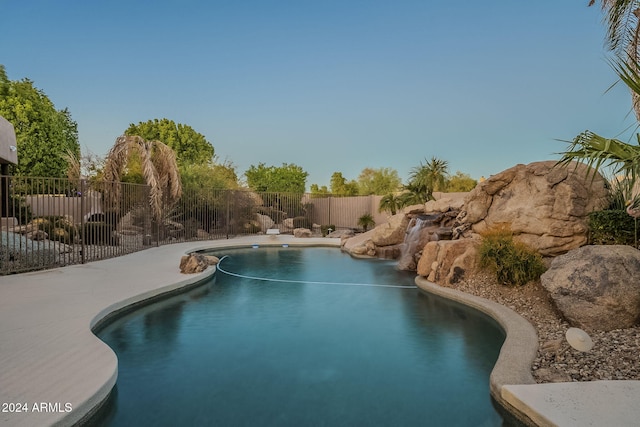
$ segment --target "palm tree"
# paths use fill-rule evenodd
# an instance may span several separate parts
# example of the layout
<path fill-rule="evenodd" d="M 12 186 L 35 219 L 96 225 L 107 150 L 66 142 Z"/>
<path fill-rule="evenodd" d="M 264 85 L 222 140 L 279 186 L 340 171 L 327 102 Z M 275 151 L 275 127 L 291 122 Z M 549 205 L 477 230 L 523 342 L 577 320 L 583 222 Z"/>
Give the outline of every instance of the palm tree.
<path fill-rule="evenodd" d="M 389 193 L 381 198 L 379 203 L 378 212 L 382 212 L 385 211 L 390 212 L 391 215 L 396 215 L 398 209 L 402 207 L 401 204 L 400 198 L 393 193 Z"/>
<path fill-rule="evenodd" d="M 374 226 L 375 222 L 372 215 L 368 213 L 365 213 L 358 218 L 358 225 L 362 227 L 365 232 L 367 231 L 370 226 Z"/>
<path fill-rule="evenodd" d="M 632 68 L 633 72 L 639 72 L 638 64 L 640 60 L 639 41 L 640 43 L 640 0 L 600 0 L 601 5 L 605 15 L 604 19 L 607 26 L 606 40 L 608 47 L 621 62 Z M 636 117 L 640 122 L 640 94 L 632 90 L 632 101 Z M 595 5 L 596 0 L 591 0 L 589 6 Z"/>
<path fill-rule="evenodd" d="M 409 183 L 404 188 L 420 196 L 419 199 L 423 200 L 421 204 L 431 199 L 433 191 L 441 191 L 445 189 L 448 172 L 448 162 L 432 156 L 431 160 L 424 164 L 421 162 L 419 166 L 412 169 L 410 173 Z"/>
<path fill-rule="evenodd" d="M 116 206 L 120 198 L 120 180 L 133 154 L 137 154 L 140 159 L 143 177 L 146 183 L 150 187 L 149 202 L 154 219 L 158 220 L 162 218 L 163 207 L 170 207 L 179 199 L 182 193 L 182 189 L 175 152 L 169 147 L 160 141 L 147 141 L 138 136 L 119 136 L 107 156 L 103 172 L 103 181 L 110 183 L 110 190 L 105 194 L 105 198 Z"/>
<path fill-rule="evenodd" d="M 636 199 L 633 204 L 638 204 L 640 195 L 631 195 L 640 172 L 640 134 L 636 134 L 637 144 L 631 144 L 615 139 L 609 139 L 596 134 L 590 131 L 585 131 L 579 135 L 571 142 L 568 150 L 561 153 L 562 157 L 558 164 L 566 166 L 573 161 L 583 163 L 593 168 L 593 174 L 605 168 L 610 168 L 614 176 L 622 176 L 627 183 L 624 187 L 628 189 L 627 200 Z M 636 70 L 640 69 L 639 64 L 635 61 L 631 64 L 619 61 L 612 64 L 621 81 L 635 94 L 640 97 L 640 73 Z"/>

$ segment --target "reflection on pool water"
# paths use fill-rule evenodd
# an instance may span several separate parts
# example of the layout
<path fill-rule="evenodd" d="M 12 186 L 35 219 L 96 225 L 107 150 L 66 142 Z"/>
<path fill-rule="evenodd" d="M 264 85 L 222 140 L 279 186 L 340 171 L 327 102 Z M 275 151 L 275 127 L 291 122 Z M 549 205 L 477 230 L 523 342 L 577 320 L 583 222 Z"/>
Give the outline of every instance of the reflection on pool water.
<path fill-rule="evenodd" d="M 290 280 L 284 282 L 240 278 L 219 272 L 203 286 L 128 314 L 100 330 L 98 336 L 116 352 L 119 362 L 119 380 L 98 425 L 333 426 L 500 426 L 503 420 L 493 408 L 489 394 L 489 377 L 505 335 L 493 320 L 475 311 L 420 292 L 413 284 L 414 274 L 395 270 L 393 261 L 355 260 L 334 248 L 259 248 L 211 251 L 218 256 L 229 255 L 219 265 L 225 271 L 244 276 Z M 370 286 L 366 284 L 390 285 L 394 287 Z"/>

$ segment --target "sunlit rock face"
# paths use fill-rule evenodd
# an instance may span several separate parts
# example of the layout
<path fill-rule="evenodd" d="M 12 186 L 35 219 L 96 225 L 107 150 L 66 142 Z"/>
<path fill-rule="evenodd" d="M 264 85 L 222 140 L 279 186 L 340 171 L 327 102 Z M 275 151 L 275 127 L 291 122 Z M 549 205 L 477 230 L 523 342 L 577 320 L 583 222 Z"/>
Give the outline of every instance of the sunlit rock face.
<path fill-rule="evenodd" d="M 594 173 L 584 165 L 575 163 L 565 167 L 557 166 L 555 161 L 534 162 L 527 165 L 517 165 L 493 176 L 481 183 L 468 195 L 465 204 L 457 219 L 459 224 L 456 231 L 461 235 L 468 235 L 481 232 L 499 224 L 508 224 L 516 237 L 545 256 L 555 256 L 584 245 L 587 241 L 587 218 L 589 213 L 607 207 L 609 190 L 607 183 L 598 173 Z"/>

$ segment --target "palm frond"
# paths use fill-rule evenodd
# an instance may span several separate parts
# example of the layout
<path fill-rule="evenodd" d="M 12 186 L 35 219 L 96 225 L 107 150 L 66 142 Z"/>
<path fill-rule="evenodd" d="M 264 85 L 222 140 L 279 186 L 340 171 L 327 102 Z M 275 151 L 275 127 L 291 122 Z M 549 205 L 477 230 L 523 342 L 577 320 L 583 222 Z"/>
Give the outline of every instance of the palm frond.
<path fill-rule="evenodd" d="M 162 215 L 163 208 L 168 208 L 179 199 L 182 193 L 182 189 L 175 152 L 169 147 L 160 141 L 147 141 L 138 136 L 119 136 L 108 154 L 103 173 L 103 180 L 112 183 L 109 187 L 110 191 L 106 192 L 105 198 L 117 205 L 120 195 L 120 187 L 119 183 L 122 175 L 132 154 L 137 153 L 140 157 L 142 173 L 146 183 L 150 189 L 149 201 L 154 217 L 159 220 Z"/>
<path fill-rule="evenodd" d="M 571 162 L 584 163 L 592 169 L 586 174 L 593 176 L 604 167 L 613 167 L 613 174 L 622 174 L 630 177 L 634 182 L 640 171 L 640 145 L 632 145 L 616 139 L 611 139 L 605 138 L 590 131 L 585 131 L 576 137 L 572 142 L 568 150 L 561 153 L 562 157 L 558 162 L 559 165 L 568 166 Z"/>

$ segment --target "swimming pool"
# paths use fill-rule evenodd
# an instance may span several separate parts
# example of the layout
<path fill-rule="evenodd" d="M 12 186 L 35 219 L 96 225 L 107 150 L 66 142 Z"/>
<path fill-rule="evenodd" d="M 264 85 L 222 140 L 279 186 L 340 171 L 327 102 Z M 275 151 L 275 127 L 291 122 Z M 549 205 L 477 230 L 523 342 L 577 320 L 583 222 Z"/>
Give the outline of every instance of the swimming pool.
<path fill-rule="evenodd" d="M 493 408 L 489 394 L 489 377 L 505 335 L 493 320 L 471 309 L 422 293 L 413 286 L 413 274 L 395 270 L 393 261 L 355 260 L 334 248 L 259 248 L 214 250 L 215 255 L 225 255 L 214 278 L 198 288 L 128 314 L 102 329 L 97 335 L 118 354 L 120 377 L 99 424 L 114 426 L 126 425 L 315 426 L 427 425 L 500 426 L 503 420 Z"/>

